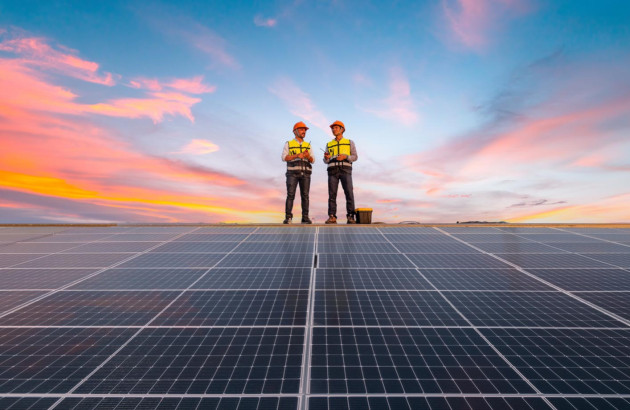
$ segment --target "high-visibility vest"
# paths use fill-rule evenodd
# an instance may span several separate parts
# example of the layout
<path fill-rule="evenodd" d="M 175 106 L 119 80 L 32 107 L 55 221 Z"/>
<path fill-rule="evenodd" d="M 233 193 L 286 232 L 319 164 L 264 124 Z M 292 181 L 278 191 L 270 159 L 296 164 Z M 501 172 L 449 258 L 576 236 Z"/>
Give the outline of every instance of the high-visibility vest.
<path fill-rule="evenodd" d="M 302 158 L 297 158 L 291 161 L 287 161 L 287 171 L 300 171 L 308 173 L 312 173 L 312 165 L 308 159 Z M 299 143 L 296 139 L 288 141 L 289 155 L 295 155 L 306 151 L 310 151 L 310 143 L 306 142 Z"/>
<path fill-rule="evenodd" d="M 328 165 L 329 167 L 334 166 L 352 166 L 351 162 L 347 158 L 339 162 L 335 157 L 342 154 L 348 157 L 351 155 L 351 145 L 350 140 L 345 138 L 341 138 L 338 142 L 336 138 L 327 143 L 327 150 L 331 158 Z"/>

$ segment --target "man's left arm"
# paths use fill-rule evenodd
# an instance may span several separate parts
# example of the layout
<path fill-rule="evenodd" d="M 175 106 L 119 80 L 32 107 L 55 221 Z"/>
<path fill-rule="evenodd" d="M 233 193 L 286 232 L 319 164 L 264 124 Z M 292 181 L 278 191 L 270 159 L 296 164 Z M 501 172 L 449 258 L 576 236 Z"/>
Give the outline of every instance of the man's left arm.
<path fill-rule="evenodd" d="M 350 156 L 346 159 L 351 163 L 356 161 L 358 160 L 358 156 L 355 144 L 354 144 L 353 140 L 350 140 Z"/>

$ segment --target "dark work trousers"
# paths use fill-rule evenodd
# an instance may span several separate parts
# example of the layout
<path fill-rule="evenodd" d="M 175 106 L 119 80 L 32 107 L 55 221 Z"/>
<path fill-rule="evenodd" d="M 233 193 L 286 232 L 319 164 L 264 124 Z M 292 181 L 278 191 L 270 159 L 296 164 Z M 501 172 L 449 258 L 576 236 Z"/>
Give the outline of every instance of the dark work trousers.
<path fill-rule="evenodd" d="M 332 215 L 336 217 L 337 205 L 336 201 L 339 183 L 340 181 L 346 198 L 346 204 L 347 216 L 354 215 L 355 213 L 355 208 L 353 190 L 352 173 L 352 169 L 347 167 L 332 167 L 328 169 L 328 189 L 329 193 L 328 208 L 328 215 Z"/>
<path fill-rule="evenodd" d="M 286 197 L 285 212 L 286 216 L 292 218 L 293 214 L 292 213 L 293 204 L 298 184 L 300 188 L 301 201 L 302 213 L 302 217 L 308 217 L 309 213 L 309 194 L 311 178 L 310 174 L 305 173 L 288 171 L 286 174 L 287 198 Z"/>

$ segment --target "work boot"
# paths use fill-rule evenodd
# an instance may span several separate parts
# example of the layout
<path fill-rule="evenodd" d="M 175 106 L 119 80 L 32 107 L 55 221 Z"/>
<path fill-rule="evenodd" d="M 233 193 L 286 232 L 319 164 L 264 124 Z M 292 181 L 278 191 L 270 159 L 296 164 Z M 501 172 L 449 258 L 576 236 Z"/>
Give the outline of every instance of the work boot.
<path fill-rule="evenodd" d="M 301 222 L 303 224 L 312 224 L 312 220 L 307 216 L 303 216 Z"/>
<path fill-rule="evenodd" d="M 325 222 L 325 224 L 336 224 L 337 222 L 336 217 L 332 215 L 330 215 L 328 219 Z"/>
<path fill-rule="evenodd" d="M 292 222 L 292 218 L 293 217 L 287 216 L 283 222 L 283 224 L 291 224 Z"/>
<path fill-rule="evenodd" d="M 355 218 L 354 215 L 348 215 L 347 218 L 347 224 L 356 224 Z"/>

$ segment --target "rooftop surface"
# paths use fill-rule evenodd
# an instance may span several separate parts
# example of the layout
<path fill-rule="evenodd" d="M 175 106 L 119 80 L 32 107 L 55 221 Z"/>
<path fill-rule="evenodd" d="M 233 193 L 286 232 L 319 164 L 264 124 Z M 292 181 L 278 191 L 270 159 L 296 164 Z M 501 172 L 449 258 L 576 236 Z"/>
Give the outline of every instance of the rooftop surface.
<path fill-rule="evenodd" d="M 338 226 L 126 226 L 0 226 L 0 408 L 139 408 L 303 409 L 530 408 L 535 409 L 630 408 L 630 226 L 596 226 L 398 226 L 394 225 Z"/>

